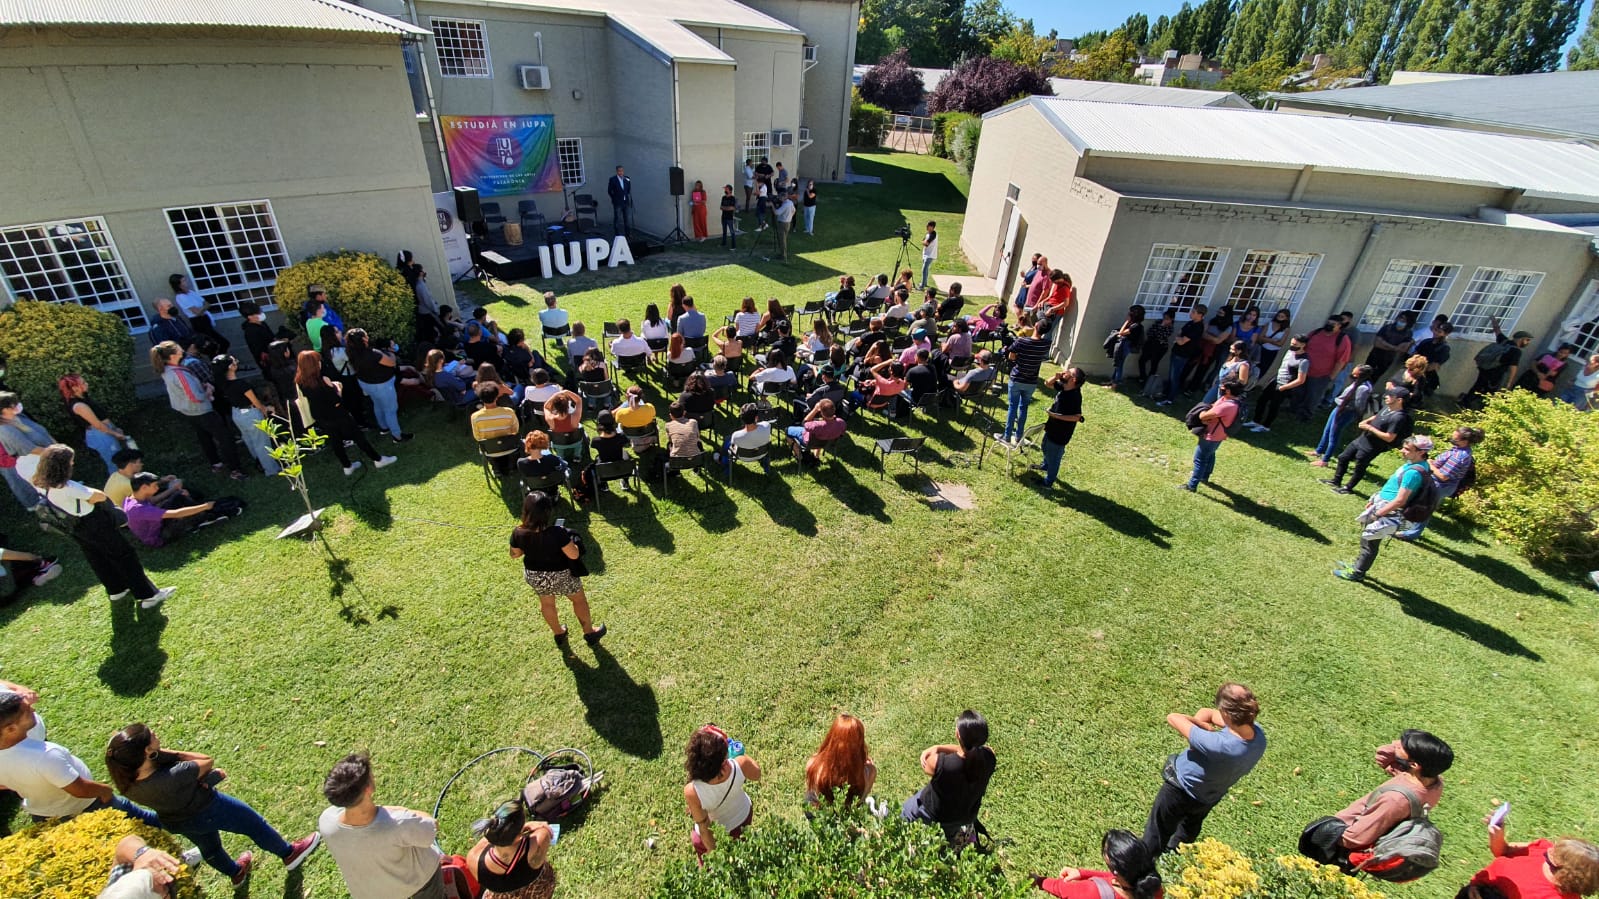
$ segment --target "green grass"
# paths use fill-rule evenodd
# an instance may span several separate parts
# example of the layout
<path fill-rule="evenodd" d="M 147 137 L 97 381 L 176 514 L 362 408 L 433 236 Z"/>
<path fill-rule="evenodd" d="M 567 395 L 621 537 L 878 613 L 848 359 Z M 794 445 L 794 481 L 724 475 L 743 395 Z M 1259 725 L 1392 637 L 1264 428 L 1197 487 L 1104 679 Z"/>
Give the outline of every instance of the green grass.
<path fill-rule="evenodd" d="M 563 661 L 504 547 L 515 499 L 487 488 L 463 418 L 412 406 L 401 417 L 421 435 L 391 468 L 345 480 L 329 458 L 312 461 L 312 496 L 333 509 L 332 564 L 315 545 L 271 539 L 296 506 L 284 483 L 257 477 L 236 490 L 252 502 L 245 517 L 144 557 L 159 583 L 182 587 L 161 617 L 110 609 L 77 552 L 5 511 L 0 529 L 65 558 L 69 574 L 1 612 L 5 677 L 39 688 L 52 735 L 105 773 L 99 755 L 111 729 L 143 719 L 171 746 L 212 753 L 231 774 L 230 788 L 287 833 L 312 828 L 326 769 L 351 747 L 374 751 L 380 801 L 430 809 L 445 779 L 472 755 L 497 746 L 583 747 L 606 772 L 606 787 L 554 854 L 565 896 L 637 896 L 672 858 L 687 858 L 680 747 L 697 724 L 716 720 L 743 741 L 768 774 L 755 790 L 758 818 L 799 815 L 804 763 L 837 711 L 862 716 L 881 772 L 876 792 L 895 803 L 922 783 L 915 753 L 950 738 L 955 714 L 969 706 L 989 716 L 1000 763 L 983 815 L 1021 873 L 1097 861 L 1098 836 L 1109 826 L 1141 827 L 1165 755 L 1180 747 L 1162 717 L 1205 704 L 1221 680 L 1240 679 L 1258 691 L 1272 748 L 1211 819 L 1205 832 L 1251 851 L 1287 852 L 1305 821 L 1337 810 L 1380 780 L 1369 750 L 1411 726 L 1434 730 L 1459 754 L 1438 819 L 1448 836 L 1445 868 L 1404 895 L 1445 899 L 1488 857 L 1479 821 L 1498 799 L 1514 799 L 1517 838 L 1599 831 L 1599 759 L 1592 726 L 1599 643 L 1593 591 L 1529 567 L 1490 539 L 1444 519 L 1420 546 L 1387 545 L 1367 586 L 1333 580 L 1329 566 L 1355 550 L 1357 499 L 1330 494 L 1298 452 L 1317 436 L 1307 428 L 1228 442 L 1219 453 L 1215 490 L 1180 493 L 1193 442 L 1177 421 L 1125 396 L 1087 387 L 1085 421 L 1065 457 L 1065 488 L 1044 496 L 992 454 L 975 469 L 976 444 L 955 425 L 932 424 L 923 475 L 971 487 L 976 510 L 936 511 L 900 459 L 880 482 L 866 439 L 892 433 L 880 424 L 856 425 L 842 466 L 766 479 L 742 471 L 732 487 L 698 481 L 565 516 L 593 542 L 589 595 L 611 632 L 599 653 L 581 644 Z M 855 170 L 885 176 L 882 187 L 823 187 L 815 241 L 795 237 L 796 262 L 754 265 L 709 243 L 603 275 L 557 280 L 565 304 L 587 322 L 639 314 L 678 280 L 716 317 L 747 293 L 803 302 L 846 273 L 883 271 L 898 246 L 885 238 L 898 223 L 939 219 L 945 270 L 957 270 L 961 187 L 944 162 L 908 155 L 857 156 Z M 176 471 L 221 493 L 164 408 L 131 424 L 160 471 Z M 465 849 L 464 825 L 516 781 L 506 765 L 470 777 L 445 815 L 447 848 Z M 343 895 L 333 861 L 321 854 L 288 887 L 276 862 L 261 865 L 255 895 Z M 538 287 L 513 286 L 489 304 L 502 325 L 532 327 Z"/>

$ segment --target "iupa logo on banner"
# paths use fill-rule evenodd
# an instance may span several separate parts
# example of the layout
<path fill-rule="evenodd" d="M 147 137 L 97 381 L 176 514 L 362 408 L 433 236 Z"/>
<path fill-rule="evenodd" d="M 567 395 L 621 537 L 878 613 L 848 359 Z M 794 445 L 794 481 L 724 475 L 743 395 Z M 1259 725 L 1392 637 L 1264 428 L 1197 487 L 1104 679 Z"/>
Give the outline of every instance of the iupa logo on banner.
<path fill-rule="evenodd" d="M 591 237 L 581 242 L 574 240 L 552 246 L 542 245 L 537 248 L 542 278 L 550 278 L 555 273 L 570 275 L 579 273 L 586 266 L 589 271 L 596 271 L 603 259 L 608 269 L 623 264 L 634 265 L 635 261 L 625 237 L 618 236 L 608 243 L 604 238 Z"/>

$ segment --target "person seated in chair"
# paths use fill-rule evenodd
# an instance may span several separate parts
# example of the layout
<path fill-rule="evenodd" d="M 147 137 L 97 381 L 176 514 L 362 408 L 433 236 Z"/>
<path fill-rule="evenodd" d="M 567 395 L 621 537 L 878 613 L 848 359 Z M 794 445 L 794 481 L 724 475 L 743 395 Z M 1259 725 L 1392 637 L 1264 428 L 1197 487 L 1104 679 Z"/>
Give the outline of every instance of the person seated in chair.
<path fill-rule="evenodd" d="M 598 344 L 593 338 L 587 336 L 584 323 L 580 321 L 571 322 L 571 337 L 567 340 L 565 349 L 569 367 L 575 369 L 590 349 L 597 348 Z"/>
<path fill-rule="evenodd" d="M 532 371 L 547 368 L 547 364 L 540 353 L 529 346 L 523 329 L 513 328 L 508 332 L 507 342 L 502 351 L 502 368 L 512 384 L 525 385 L 529 383 Z"/>
<path fill-rule="evenodd" d="M 475 396 L 479 395 L 477 390 L 486 385 L 493 385 L 497 392 L 494 402 L 499 403 L 502 399 L 509 398 L 514 405 L 517 400 L 518 391 L 514 390 L 501 376 L 496 366 L 491 363 L 482 363 L 477 369 L 473 390 Z"/>
<path fill-rule="evenodd" d="M 628 388 L 621 404 L 612 412 L 620 428 L 629 429 L 651 427 L 656 422 L 656 411 L 654 405 L 645 401 L 642 387 L 635 385 Z M 635 453 L 650 446 L 658 445 L 658 438 L 653 428 L 647 436 L 629 439 Z"/>
<path fill-rule="evenodd" d="M 791 325 L 787 319 L 781 319 L 775 327 L 775 335 L 769 343 L 767 353 L 762 357 L 757 357 L 757 361 L 764 365 L 775 354 L 780 354 L 784 358 L 791 361 L 797 358 L 799 345 L 798 340 L 791 334 Z"/>
<path fill-rule="evenodd" d="M 594 478 L 595 465 L 625 461 L 628 440 L 620 434 L 615 416 L 608 410 L 601 410 L 595 418 L 597 433 L 591 444 L 595 459 L 580 473 L 578 489 L 573 492 L 579 502 L 586 502 L 592 499 L 598 488 Z"/>
<path fill-rule="evenodd" d="M 482 404 L 481 408 L 471 414 L 470 423 L 473 439 L 479 442 L 501 437 L 515 437 L 520 431 L 520 423 L 515 409 L 497 405 L 501 385 L 494 383 L 482 383 L 475 388 L 477 399 Z M 498 473 L 507 474 L 515 464 L 515 456 L 506 455 L 493 458 L 491 462 Z"/>
<path fill-rule="evenodd" d="M 581 430 L 582 413 L 584 408 L 582 398 L 577 394 L 568 390 L 560 390 L 545 401 L 544 405 L 545 421 L 552 435 L 563 435 Z"/>
<path fill-rule="evenodd" d="M 832 365 L 821 365 L 816 372 L 816 384 L 806 396 L 796 399 L 794 403 L 796 416 L 803 415 L 814 409 L 823 400 L 829 400 L 834 404 L 835 413 L 839 412 L 842 402 L 850 395 L 847 387 L 838 379 L 836 371 Z"/>
<path fill-rule="evenodd" d="M 969 359 L 972 355 L 972 343 L 967 321 L 963 319 L 958 319 L 953 322 L 949 336 L 945 339 L 940 349 L 949 360 L 956 361 Z"/>
<path fill-rule="evenodd" d="M 688 410 L 682 401 L 675 401 L 669 405 L 669 419 L 666 425 L 669 456 L 673 458 L 690 458 L 700 453 L 700 430 L 698 422 L 689 416 Z"/>
<path fill-rule="evenodd" d="M 560 392 L 561 388 L 551 380 L 551 374 L 546 368 L 534 368 L 531 377 L 532 383 L 523 393 L 522 399 L 524 403 L 536 403 L 541 407 L 551 397 Z"/>
<path fill-rule="evenodd" d="M 712 411 L 716 402 L 716 395 L 706 375 L 696 371 L 685 380 L 684 389 L 677 401 L 684 407 L 688 416 L 696 420 Z"/>
<path fill-rule="evenodd" d="M 851 400 L 858 406 L 877 411 L 887 410 L 908 387 L 905 377 L 906 369 L 896 360 L 887 360 L 877 364 L 868 371 L 869 381 L 863 378 L 862 390 L 855 393 Z"/>
<path fill-rule="evenodd" d="M 558 300 L 556 294 L 552 291 L 547 291 L 542 295 L 546 308 L 537 313 L 541 328 L 558 330 L 567 326 L 569 322 L 569 316 L 567 311 L 558 307 Z M 563 339 L 555 336 L 554 341 L 557 349 L 563 349 Z"/>
<path fill-rule="evenodd" d="M 549 436 L 542 431 L 535 430 L 528 433 L 523 440 L 524 456 L 516 460 L 516 468 L 520 476 L 527 481 L 538 480 L 554 475 L 560 475 L 564 479 L 568 477 L 569 469 L 564 459 L 551 452 Z"/>
<path fill-rule="evenodd" d="M 960 396 L 972 396 L 980 393 L 987 384 L 991 383 L 995 375 L 993 355 L 990 351 L 985 349 L 975 354 L 973 367 L 955 380 L 953 386 L 955 393 Z"/>
<path fill-rule="evenodd" d="M 957 319 L 966 302 L 961 293 L 962 285 L 958 283 L 953 283 L 945 299 L 936 306 L 936 319 L 942 322 L 953 321 Z"/>
<path fill-rule="evenodd" d="M 708 385 L 714 390 L 726 389 L 730 390 L 738 387 L 739 379 L 736 373 L 730 370 L 729 361 L 724 355 L 717 354 L 713 360 L 711 373 L 705 376 Z"/>
<path fill-rule="evenodd" d="M 813 441 L 830 441 L 838 439 L 843 436 L 847 428 L 845 420 L 837 415 L 835 403 L 831 399 L 823 398 L 817 401 L 800 424 L 789 427 L 786 432 L 796 458 L 802 458 L 811 446 Z"/>
<path fill-rule="evenodd" d="M 944 380 L 931 362 L 931 353 L 924 349 L 916 351 L 915 364 L 908 369 L 905 374 L 906 386 L 912 403 L 922 403 L 925 397 L 936 396 L 943 385 Z"/>
<path fill-rule="evenodd" d="M 720 464 L 725 465 L 727 473 L 730 477 L 735 453 L 738 449 L 748 450 L 757 450 L 766 448 L 770 444 L 771 432 L 770 422 L 762 422 L 759 418 L 759 409 L 754 403 L 744 404 L 740 411 L 741 428 L 734 430 L 725 441 L 722 451 L 713 458 Z M 770 473 L 769 459 L 763 458 L 761 462 L 764 471 Z"/>
<path fill-rule="evenodd" d="M 608 366 L 601 351 L 598 347 L 592 347 L 584 353 L 581 363 L 577 366 L 576 380 L 580 382 L 601 382 L 611 379 Z"/>
<path fill-rule="evenodd" d="M 489 317 L 486 307 L 475 307 L 471 314 L 473 321 L 482 327 L 485 339 L 498 345 L 502 348 L 508 344 L 508 338 L 506 334 L 500 327 L 497 321 Z"/>
<path fill-rule="evenodd" d="M 426 357 L 422 374 L 423 382 L 430 385 L 444 402 L 456 407 L 465 407 L 477 402 L 472 389 L 475 374 L 467 363 L 457 360 L 447 360 L 443 350 L 434 349 L 429 351 Z"/>
<path fill-rule="evenodd" d="M 788 355 L 775 350 L 767 355 L 767 364 L 753 372 L 750 376 L 751 388 L 761 395 L 777 393 L 789 385 L 793 385 L 797 379 L 796 373 L 788 364 Z"/>
<path fill-rule="evenodd" d="M 933 349 L 932 336 L 936 333 L 931 325 L 914 327 L 911 333 L 912 343 L 898 354 L 898 361 L 907 369 L 916 364 L 917 354 L 922 351 L 927 351 L 930 355 Z"/>
<path fill-rule="evenodd" d="M 886 320 L 909 321 L 912 316 L 912 311 L 909 305 L 909 292 L 897 289 L 891 296 L 891 300 L 884 310 L 882 318 Z"/>
<path fill-rule="evenodd" d="M 730 327 L 724 326 L 713 333 L 710 339 L 710 346 L 716 350 L 717 357 L 721 359 L 727 368 L 736 372 L 742 368 L 744 349 L 744 340 L 731 332 Z"/>
<path fill-rule="evenodd" d="M 474 367 L 487 363 L 498 364 L 501 360 L 501 348 L 497 339 L 480 323 L 474 321 L 467 324 L 465 329 L 466 339 L 463 351 Z"/>
<path fill-rule="evenodd" d="M 618 320 L 617 325 L 621 335 L 613 340 L 610 347 L 612 356 L 618 359 L 636 357 L 647 357 L 650 352 L 649 344 L 644 338 L 634 335 L 629 319 L 623 318 Z"/>
<path fill-rule="evenodd" d="M 131 477 L 133 492 L 122 504 L 130 533 L 146 546 L 159 547 L 175 541 L 191 531 L 243 513 L 244 502 L 231 496 L 203 503 L 173 508 L 165 508 L 153 502 L 162 489 L 162 480 L 152 473 L 140 472 Z"/>

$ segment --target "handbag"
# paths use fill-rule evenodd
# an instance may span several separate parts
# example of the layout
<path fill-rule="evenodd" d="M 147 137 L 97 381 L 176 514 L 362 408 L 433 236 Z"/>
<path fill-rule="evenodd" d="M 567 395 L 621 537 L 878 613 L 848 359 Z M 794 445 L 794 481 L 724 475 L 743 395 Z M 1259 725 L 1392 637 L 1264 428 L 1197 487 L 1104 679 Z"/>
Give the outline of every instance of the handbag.
<path fill-rule="evenodd" d="M 315 419 L 312 413 L 309 401 L 304 394 L 302 389 L 296 384 L 294 404 L 299 414 L 302 427 L 309 428 L 315 424 Z"/>

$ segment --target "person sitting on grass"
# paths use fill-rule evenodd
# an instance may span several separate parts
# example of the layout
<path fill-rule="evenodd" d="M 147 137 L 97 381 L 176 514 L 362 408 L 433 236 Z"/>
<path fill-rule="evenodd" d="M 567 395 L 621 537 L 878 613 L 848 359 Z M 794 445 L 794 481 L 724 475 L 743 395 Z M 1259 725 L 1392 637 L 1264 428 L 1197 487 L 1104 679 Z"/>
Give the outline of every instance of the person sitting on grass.
<path fill-rule="evenodd" d="M 809 450 L 815 441 L 831 442 L 843 436 L 847 428 L 845 420 L 837 415 L 834 400 L 823 398 L 817 401 L 800 424 L 789 427 L 786 432 L 796 459 L 810 458 Z"/>
<path fill-rule="evenodd" d="M 734 430 L 727 438 L 720 453 L 713 456 L 716 462 L 725 466 L 726 472 L 730 477 L 736 450 L 740 449 L 753 451 L 765 449 L 770 444 L 771 430 L 770 422 L 759 421 L 759 409 L 754 403 L 744 404 L 740 411 L 741 428 Z M 764 472 L 770 473 L 770 463 L 768 458 L 762 456 L 761 463 Z"/>
<path fill-rule="evenodd" d="M 965 710 L 956 718 L 957 743 L 931 746 L 920 755 L 921 768 L 930 778 L 929 783 L 902 803 L 901 815 L 904 820 L 941 825 L 947 839 L 954 843 L 964 829 L 975 826 L 987 787 L 997 765 L 996 755 L 988 746 L 989 728 L 986 719 L 975 711 Z"/>
<path fill-rule="evenodd" d="M 1037 889 L 1061 899 L 1159 899 L 1163 894 L 1162 879 L 1146 846 L 1136 835 L 1124 829 L 1111 829 L 1102 838 L 1102 857 L 1106 870 L 1091 870 L 1066 867 L 1055 878 L 1036 876 L 1032 879 Z"/>
<path fill-rule="evenodd" d="M 683 791 L 687 812 L 694 824 L 691 830 L 690 841 L 702 866 L 704 855 L 714 850 L 716 842 L 712 822 L 726 830 L 729 840 L 737 840 L 753 820 L 753 805 L 743 786 L 748 782 L 758 782 L 762 775 L 761 768 L 751 757 L 740 752 L 735 755 L 729 752 L 729 741 L 725 733 L 711 725 L 695 731 L 686 748 L 685 769 L 688 779 Z"/>
<path fill-rule="evenodd" d="M 465 407 L 477 401 L 471 387 L 475 376 L 467 364 L 458 360 L 446 361 L 445 353 L 439 349 L 432 349 L 427 353 L 422 374 L 423 382 L 437 392 L 443 401 L 457 407 Z"/>
<path fill-rule="evenodd" d="M 483 363 L 477 367 L 476 376 L 474 382 L 474 395 L 477 395 L 478 389 L 485 385 L 493 385 L 496 390 L 496 395 L 491 402 L 483 405 L 491 405 L 498 402 L 503 398 L 510 398 L 514 405 L 517 400 L 517 393 L 501 376 L 496 366 L 491 363 Z M 482 403 L 481 395 L 477 400 Z"/>
<path fill-rule="evenodd" d="M 181 864 L 191 864 L 188 852 L 181 860 L 164 851 L 148 845 L 144 839 L 136 835 L 128 835 L 119 840 L 113 854 L 114 861 L 106 888 L 98 894 L 97 899 L 164 899 L 171 895 L 171 888 Z M 197 862 L 198 851 L 190 850 Z"/>
<path fill-rule="evenodd" d="M 837 802 L 845 806 L 863 802 L 869 797 L 877 775 L 877 767 L 871 758 L 866 741 L 864 724 L 858 717 L 842 713 L 835 718 L 816 753 L 807 762 L 805 768 L 806 791 L 805 800 L 808 806 L 816 807 Z"/>
<path fill-rule="evenodd" d="M 1569 838 L 1553 841 L 1545 839 L 1521 843 L 1507 843 L 1503 824 L 1490 821 L 1488 827 L 1489 848 L 1495 860 L 1473 876 L 1469 884 L 1457 894 L 1457 899 L 1532 899 L 1572 899 L 1599 894 L 1599 846 L 1587 841 Z"/>
<path fill-rule="evenodd" d="M 1299 853 L 1322 864 L 1336 865 L 1348 875 L 1371 861 L 1370 849 L 1395 826 L 1413 816 L 1415 804 L 1428 814 L 1437 808 L 1443 789 L 1442 774 L 1452 766 L 1455 754 L 1447 743 L 1427 731 L 1411 729 L 1403 732 L 1399 739 L 1376 750 L 1375 763 L 1391 777 L 1375 790 L 1357 799 L 1330 819 L 1321 819 L 1305 829 L 1300 838 Z"/>
<path fill-rule="evenodd" d="M 172 543 L 193 530 L 242 514 L 245 503 L 235 497 L 225 497 L 199 504 L 166 509 L 154 501 L 162 490 L 161 479 L 152 473 L 140 472 L 132 477 L 133 490 L 122 506 L 130 533 L 145 546 L 159 547 Z"/>
<path fill-rule="evenodd" d="M 467 856 L 468 867 L 483 890 L 480 899 L 549 899 L 554 893 L 557 876 L 548 854 L 556 834 L 549 824 L 528 819 L 523 799 L 519 797 L 499 804 L 486 818 L 474 824 L 473 831 L 482 836 Z"/>
<path fill-rule="evenodd" d="M 114 459 L 116 469 L 108 479 L 103 491 L 118 509 L 133 493 L 132 477 L 145 471 L 142 451 L 134 449 L 119 450 Z M 163 508 L 177 508 L 201 503 L 203 499 L 186 488 L 182 480 L 172 475 L 158 476 L 161 487 L 152 499 L 155 504 Z"/>
<path fill-rule="evenodd" d="M 374 799 L 375 789 L 370 757 L 364 752 L 351 754 L 336 763 L 324 781 L 323 794 L 331 805 L 320 814 L 317 827 L 345 882 L 352 899 L 437 899 L 444 896 L 439 850 L 435 847 L 438 829 L 436 821 L 427 814 L 398 806 L 378 806 Z"/>

